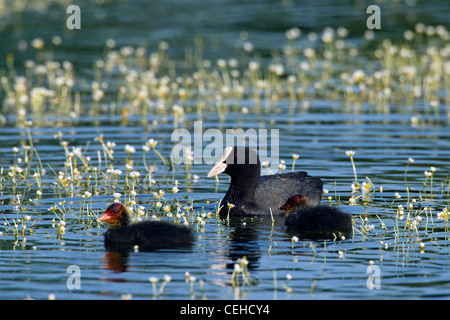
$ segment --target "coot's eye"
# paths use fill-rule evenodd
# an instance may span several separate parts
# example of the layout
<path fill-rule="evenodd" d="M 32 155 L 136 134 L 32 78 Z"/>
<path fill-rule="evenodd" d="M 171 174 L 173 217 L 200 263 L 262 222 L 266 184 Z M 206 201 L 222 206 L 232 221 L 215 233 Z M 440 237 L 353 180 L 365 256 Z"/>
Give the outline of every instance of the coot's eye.
<path fill-rule="evenodd" d="M 234 157 L 236 160 L 237 158 L 237 154 L 235 152 Z"/>

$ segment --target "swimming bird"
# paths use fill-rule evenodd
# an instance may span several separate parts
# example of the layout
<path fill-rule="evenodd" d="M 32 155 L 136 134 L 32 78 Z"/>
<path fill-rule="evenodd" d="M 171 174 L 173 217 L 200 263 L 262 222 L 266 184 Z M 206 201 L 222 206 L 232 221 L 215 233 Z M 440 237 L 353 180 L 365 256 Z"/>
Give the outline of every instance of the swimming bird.
<path fill-rule="evenodd" d="M 288 215 L 285 221 L 285 225 L 292 230 L 303 232 L 322 233 L 340 233 L 348 234 L 352 232 L 352 219 L 351 215 L 333 207 L 323 206 L 311 206 L 311 202 L 309 198 L 301 195 L 294 195 L 289 198 L 284 205 L 280 207 L 281 210 L 285 210 Z"/>
<path fill-rule="evenodd" d="M 130 223 L 130 218 L 125 205 L 118 203 L 114 203 L 107 207 L 105 213 L 99 218 L 110 225 L 104 236 L 105 244 L 106 249 L 117 249 L 132 248 L 137 245 L 139 250 L 144 249 L 169 248 L 193 244 L 194 238 L 192 232 L 189 228 L 172 223 L 157 221 L 147 221 L 134 223 Z"/>
<path fill-rule="evenodd" d="M 231 177 L 230 185 L 228 190 L 221 202 L 221 207 L 219 213 L 221 217 L 234 216 L 251 216 L 258 215 L 283 214 L 285 211 L 279 210 L 280 206 L 284 204 L 287 196 L 298 194 L 306 194 L 311 200 L 311 204 L 319 206 L 322 195 L 322 188 L 323 184 L 320 178 L 309 176 L 306 172 L 302 171 L 283 174 L 261 176 L 261 165 L 257 153 L 249 147 L 236 146 L 226 148 L 221 159 L 215 164 L 208 174 L 208 178 L 224 172 Z"/>

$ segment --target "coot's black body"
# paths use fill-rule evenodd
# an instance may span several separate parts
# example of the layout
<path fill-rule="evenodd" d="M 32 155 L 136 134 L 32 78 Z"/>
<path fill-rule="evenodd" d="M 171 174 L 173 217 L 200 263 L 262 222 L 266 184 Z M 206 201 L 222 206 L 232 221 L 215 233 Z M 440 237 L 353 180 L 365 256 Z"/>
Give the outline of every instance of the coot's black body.
<path fill-rule="evenodd" d="M 222 208 L 219 213 L 221 217 L 228 216 L 269 215 L 271 211 L 273 215 L 284 214 L 280 208 L 289 196 L 297 194 L 303 194 L 308 196 L 311 200 L 311 205 L 319 205 L 321 200 L 323 183 L 319 178 L 310 176 L 304 171 L 264 176 L 261 176 L 261 165 L 258 157 L 255 151 L 247 147 L 229 147 L 225 149 L 223 157 L 209 172 L 208 177 L 214 176 L 222 172 L 228 174 L 231 178 L 230 186 L 221 203 Z M 232 208 L 227 206 L 232 203 Z"/>
<path fill-rule="evenodd" d="M 285 225 L 299 231 L 312 232 L 331 232 L 352 233 L 352 220 L 350 215 L 332 207 L 319 206 L 317 207 L 309 208 L 302 210 L 299 212 L 288 216 L 285 221 Z"/>
<path fill-rule="evenodd" d="M 105 233 L 105 246 L 106 250 L 133 248 L 134 246 L 138 246 L 140 250 L 163 248 L 172 248 L 182 246 L 191 245 L 194 240 L 191 230 L 187 227 L 166 222 L 150 221 L 135 223 L 129 223 L 129 218 L 125 206 L 119 203 L 114 203 L 108 207 L 105 213 L 100 219 L 110 224 L 110 228 Z"/>
<path fill-rule="evenodd" d="M 109 228 L 105 234 L 105 247 L 108 248 L 124 245 L 133 247 L 137 245 L 139 249 L 148 248 L 167 248 L 181 246 L 191 243 L 193 239 L 191 232 L 188 228 L 165 222 L 156 222 L 145 222 L 133 224 L 123 227 Z"/>
<path fill-rule="evenodd" d="M 312 207 L 308 205 L 308 198 L 298 195 L 296 195 L 289 198 L 286 202 L 280 209 L 285 210 L 289 214 L 285 220 L 285 224 L 289 229 L 301 232 L 316 233 L 339 233 L 348 234 L 352 232 L 352 220 L 351 215 L 343 212 L 337 208 L 325 206 L 316 206 Z"/>

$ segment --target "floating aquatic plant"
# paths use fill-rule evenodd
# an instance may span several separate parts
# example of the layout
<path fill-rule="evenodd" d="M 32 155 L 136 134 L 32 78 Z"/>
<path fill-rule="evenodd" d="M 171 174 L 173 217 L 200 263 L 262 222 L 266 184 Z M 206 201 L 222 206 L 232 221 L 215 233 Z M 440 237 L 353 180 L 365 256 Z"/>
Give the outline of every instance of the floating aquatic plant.
<path fill-rule="evenodd" d="M 106 112 L 111 115 L 120 115 L 122 124 L 127 122 L 130 116 L 137 115 L 144 122 L 151 122 L 154 127 L 169 116 L 175 128 L 185 123 L 185 115 L 195 110 L 201 119 L 205 111 L 216 111 L 223 121 L 229 111 L 263 113 L 271 112 L 280 107 L 279 101 L 286 101 L 290 113 L 298 110 L 311 111 L 311 102 L 317 99 L 342 100 L 339 111 L 360 113 L 368 111 L 380 113 L 403 112 L 416 113 L 415 119 L 423 119 L 424 123 L 438 123 L 446 111 L 443 106 L 449 103 L 449 97 L 441 94 L 449 89 L 450 64 L 447 60 L 450 53 L 448 43 L 449 31 L 443 26 L 429 26 L 417 24 L 415 30 L 405 30 L 405 39 L 396 44 L 387 39 L 376 41 L 368 36 L 364 41 L 370 44 L 373 49 L 366 52 L 347 39 L 346 28 L 325 28 L 320 38 L 308 35 L 308 40 L 300 45 L 299 38 L 291 36 L 299 33 L 288 30 L 287 42 L 281 52 L 274 52 L 271 61 L 263 64 L 248 39 L 242 47 L 244 54 L 239 58 L 218 58 L 215 64 L 197 55 L 194 61 L 184 63 L 185 69 L 170 58 L 168 42 L 162 42 L 154 52 L 145 47 L 117 47 L 114 39 L 107 39 L 105 46 L 105 55 L 94 63 L 95 79 L 90 82 L 89 88 L 83 88 L 84 79 L 78 78 L 70 61 L 43 60 L 38 56 L 33 60 L 27 60 L 22 71 L 11 67 L 14 56 L 7 55 L 7 69 L 1 79 L 0 97 L 3 113 L 15 115 L 16 124 L 22 126 L 30 117 L 37 126 L 41 123 L 52 125 L 45 119 L 51 115 L 56 115 L 60 123 L 76 119 L 85 114 L 98 115 Z M 33 39 L 32 46 L 39 54 L 45 45 L 41 39 Z M 242 98 L 252 102 L 248 105 L 241 107 Z M 433 27 L 433 33 L 422 32 L 422 25 L 427 30 Z"/>

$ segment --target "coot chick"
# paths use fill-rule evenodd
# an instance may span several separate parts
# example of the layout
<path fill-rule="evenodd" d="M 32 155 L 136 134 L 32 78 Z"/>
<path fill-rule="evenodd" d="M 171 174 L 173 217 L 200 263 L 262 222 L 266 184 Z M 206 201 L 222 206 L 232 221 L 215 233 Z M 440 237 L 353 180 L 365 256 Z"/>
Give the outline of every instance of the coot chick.
<path fill-rule="evenodd" d="M 191 230 L 187 227 L 166 222 L 153 221 L 149 221 L 134 223 L 130 223 L 130 219 L 126 207 L 120 203 L 112 203 L 106 210 L 104 214 L 100 218 L 100 220 L 108 223 L 110 227 L 105 233 L 105 248 L 109 250 L 132 248 L 137 245 L 140 250 L 148 250 L 160 248 L 171 248 L 193 244 L 194 238 Z"/>
<path fill-rule="evenodd" d="M 294 195 L 288 199 L 284 205 L 279 209 L 285 210 L 288 215 L 285 221 L 285 225 L 291 229 L 296 231 L 312 233 L 339 233 L 348 234 L 352 232 L 352 220 L 351 215 L 343 212 L 337 208 L 325 206 L 311 206 L 310 199 L 307 197 L 300 195 Z"/>
<path fill-rule="evenodd" d="M 309 197 L 312 205 L 319 205 L 322 195 L 322 190 L 323 182 L 318 178 L 309 176 L 306 172 L 302 171 L 283 174 L 278 174 L 265 176 L 261 176 L 261 165 L 257 153 L 248 147 L 238 146 L 226 148 L 222 157 L 208 173 L 208 177 L 214 176 L 223 172 L 230 176 L 231 180 L 229 188 L 221 203 L 221 208 L 219 212 L 221 217 L 232 216 L 264 215 L 275 214 L 273 215 L 285 213 L 278 208 L 283 205 L 287 195 L 303 194 Z M 229 203 L 234 206 L 228 206 Z"/>

